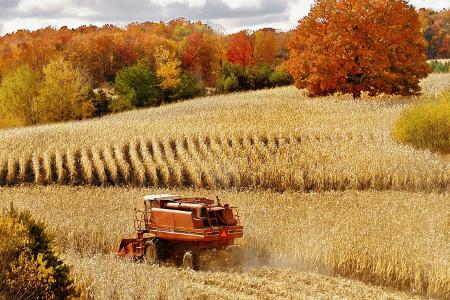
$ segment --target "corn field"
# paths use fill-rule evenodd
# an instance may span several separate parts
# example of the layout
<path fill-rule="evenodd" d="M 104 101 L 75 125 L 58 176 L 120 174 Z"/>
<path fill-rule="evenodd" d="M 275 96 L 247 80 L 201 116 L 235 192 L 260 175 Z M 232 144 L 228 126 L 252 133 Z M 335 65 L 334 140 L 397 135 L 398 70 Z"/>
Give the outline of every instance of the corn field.
<path fill-rule="evenodd" d="M 12 201 L 16 209 L 30 211 L 34 218 L 44 221 L 65 261 L 71 265 L 76 283 L 84 287 L 83 297 L 90 299 L 285 299 L 321 298 L 372 299 L 450 298 L 450 272 L 448 238 L 450 230 L 449 165 L 443 156 L 396 143 L 391 137 L 391 129 L 403 109 L 411 104 L 436 95 L 450 86 L 450 74 L 432 74 L 421 83 L 426 96 L 413 98 L 383 96 L 355 101 L 345 94 L 312 99 L 293 87 L 209 97 L 84 121 L 0 130 L 0 209 L 8 207 Z M 169 263 L 159 266 L 151 266 L 117 258 L 115 254 L 122 238 L 135 236 L 132 214 L 134 208 L 142 208 L 142 195 L 165 193 L 214 198 L 217 194 L 223 202 L 238 206 L 245 228 L 244 238 L 239 242 L 244 251 L 244 260 L 240 269 L 224 270 L 207 262 L 199 272 L 178 269 Z M 209 253 L 216 259 L 220 253 Z"/>
<path fill-rule="evenodd" d="M 440 191 L 448 189 L 449 176 L 448 165 L 436 155 L 397 144 L 390 138 L 390 131 L 393 123 L 409 100 L 397 97 L 382 97 L 377 101 L 356 102 L 344 96 L 320 99 L 309 99 L 292 87 L 271 90 L 205 98 L 151 109 L 120 114 L 94 120 L 0 131 L 0 185 L 13 185 L 23 183 L 109 186 L 184 187 L 215 189 L 221 188 L 314 191 L 358 189 L 425 191 Z"/>
<path fill-rule="evenodd" d="M 322 297 L 330 298 L 342 282 L 331 275 L 339 275 L 430 297 L 448 298 L 450 294 L 450 273 L 448 241 L 450 205 L 447 194 L 392 192 L 359 192 L 355 191 L 316 193 L 236 192 L 228 191 L 143 189 L 121 188 L 58 187 L 35 187 L 6 188 L 0 191 L 0 199 L 13 201 L 16 208 L 29 210 L 35 217 L 46 222 L 61 250 L 76 271 L 75 275 L 97 299 L 121 298 L 141 294 L 158 293 L 186 295 L 195 288 L 209 293 L 210 298 L 218 297 L 221 291 L 231 299 L 234 292 L 237 298 L 286 298 L 305 298 L 308 293 L 320 298 L 320 293 L 314 295 L 314 287 L 325 284 Z M 136 264 L 112 257 L 122 238 L 134 236 L 132 210 L 143 206 L 142 195 L 163 193 L 168 191 L 184 195 L 195 195 L 213 198 L 217 195 L 224 201 L 238 206 L 246 229 L 241 245 L 247 254 L 242 272 L 233 271 L 207 270 L 196 273 L 180 270 L 170 265 L 159 267 Z M 369 288 L 353 281 L 348 289 L 342 288 L 342 298 L 359 298 L 371 289 L 366 298 L 402 298 L 400 294 L 389 296 L 379 288 Z M 312 281 L 310 286 L 305 285 L 305 278 L 315 276 L 308 271 L 314 271 L 322 276 L 318 282 Z M 9 201 L 0 201 L 0 206 L 8 207 Z M 180 278 L 179 283 L 172 285 L 174 277 Z M 153 278 L 155 284 L 149 285 L 148 278 Z M 294 285 L 288 290 L 289 281 Z"/>

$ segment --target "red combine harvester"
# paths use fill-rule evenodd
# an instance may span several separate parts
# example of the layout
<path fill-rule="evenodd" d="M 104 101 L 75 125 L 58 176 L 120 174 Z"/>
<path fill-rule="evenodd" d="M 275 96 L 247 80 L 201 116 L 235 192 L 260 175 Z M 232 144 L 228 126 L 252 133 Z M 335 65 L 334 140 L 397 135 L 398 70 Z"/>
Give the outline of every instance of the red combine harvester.
<path fill-rule="evenodd" d="M 228 204 L 221 205 L 218 198 L 216 203 L 212 200 L 204 198 L 186 198 L 174 195 L 163 194 L 144 196 L 144 211 L 135 210 L 135 228 L 137 232 L 137 239 L 122 239 L 118 255 L 138 259 L 154 264 L 169 258 L 174 258 L 182 263 L 185 268 L 198 269 L 198 256 L 201 251 L 207 249 L 229 249 L 234 247 L 234 240 L 243 236 L 243 227 L 240 223 L 240 219 L 236 209 Z"/>

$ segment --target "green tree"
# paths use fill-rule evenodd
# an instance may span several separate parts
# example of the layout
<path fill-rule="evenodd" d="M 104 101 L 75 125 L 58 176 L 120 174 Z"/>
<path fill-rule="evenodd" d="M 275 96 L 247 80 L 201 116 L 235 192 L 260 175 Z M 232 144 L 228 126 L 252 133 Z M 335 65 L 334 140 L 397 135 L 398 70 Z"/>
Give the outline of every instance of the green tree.
<path fill-rule="evenodd" d="M 89 99 L 89 93 L 91 89 L 91 80 L 85 73 L 72 66 L 69 62 L 65 61 L 61 58 L 57 58 L 43 68 L 44 79 L 38 97 L 38 108 L 41 122 L 50 122 L 65 121 L 75 119 L 79 120 L 90 117 L 93 112 L 93 106 Z"/>
<path fill-rule="evenodd" d="M 172 98 L 172 100 L 186 99 L 193 98 L 197 96 L 201 96 L 205 94 L 205 87 L 203 81 L 196 76 L 189 73 L 185 73 L 180 75 L 180 82 L 177 87 L 175 93 Z"/>
<path fill-rule="evenodd" d="M 119 71 L 115 79 L 115 88 L 120 95 L 119 99 L 117 101 L 122 103 L 126 107 L 132 106 L 133 107 L 143 107 L 149 105 L 154 105 L 158 104 L 158 83 L 156 73 L 141 63 L 125 68 Z"/>
<path fill-rule="evenodd" d="M 0 86 L 0 115 L 10 119 L 20 119 L 24 125 L 30 125 L 38 123 L 37 108 L 37 98 L 39 90 L 40 81 L 39 74 L 32 70 L 31 66 L 25 65 L 21 65 L 4 77 Z"/>
<path fill-rule="evenodd" d="M 275 70 L 270 76 L 269 78 L 270 86 L 274 87 L 277 86 L 282 86 L 291 85 L 293 82 L 292 76 L 286 71 L 281 69 L 277 70 Z"/>

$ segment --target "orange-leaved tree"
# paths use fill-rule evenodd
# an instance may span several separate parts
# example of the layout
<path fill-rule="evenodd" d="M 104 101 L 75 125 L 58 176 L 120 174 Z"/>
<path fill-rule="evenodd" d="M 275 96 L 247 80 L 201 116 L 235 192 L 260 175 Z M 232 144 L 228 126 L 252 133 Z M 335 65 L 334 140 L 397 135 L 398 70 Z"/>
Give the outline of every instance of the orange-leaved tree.
<path fill-rule="evenodd" d="M 241 66 L 245 69 L 245 68 L 253 63 L 253 47 L 250 35 L 247 31 L 241 31 L 241 32 L 231 35 L 227 51 L 227 57 L 228 61 L 235 64 L 239 64 Z"/>
<path fill-rule="evenodd" d="M 429 67 L 426 63 L 426 43 L 422 37 L 418 15 L 412 6 L 408 5 L 407 1 L 399 0 L 316 0 L 308 16 L 299 21 L 299 25 L 292 34 L 288 46 L 290 53 L 288 67 L 295 80 L 297 88 L 307 88 L 311 96 L 326 95 L 337 92 L 352 93 L 355 98 L 360 97 L 362 91 L 366 91 L 372 96 L 382 93 L 404 95 L 410 95 L 420 93 L 419 80 L 429 73 Z"/>
<path fill-rule="evenodd" d="M 259 65 L 267 64 L 272 65 L 275 63 L 276 57 L 279 51 L 280 46 L 277 38 L 277 34 L 275 30 L 270 28 L 266 28 L 256 31 L 254 34 L 254 58 L 255 62 Z"/>
<path fill-rule="evenodd" d="M 185 70 L 197 76 L 211 86 L 214 82 L 214 73 L 219 67 L 220 62 L 219 51 L 216 40 L 203 32 L 194 32 L 186 38 L 185 47 L 182 57 L 182 65 Z"/>

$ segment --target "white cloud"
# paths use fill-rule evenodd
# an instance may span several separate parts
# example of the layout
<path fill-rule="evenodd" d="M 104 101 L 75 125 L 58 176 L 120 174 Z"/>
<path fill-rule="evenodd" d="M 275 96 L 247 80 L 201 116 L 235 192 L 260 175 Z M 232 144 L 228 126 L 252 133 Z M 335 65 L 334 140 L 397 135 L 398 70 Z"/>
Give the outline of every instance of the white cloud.
<path fill-rule="evenodd" d="M 261 1 L 259 0 L 229 0 L 225 1 L 225 3 L 230 8 L 235 10 L 241 8 L 257 8 L 261 6 Z"/>
<path fill-rule="evenodd" d="M 204 6 L 207 0 L 151 0 L 151 2 L 161 6 L 164 7 L 166 7 L 170 5 L 171 4 L 184 4 L 188 6 L 189 7 L 200 7 Z"/>
<path fill-rule="evenodd" d="M 34 10 L 46 10 L 63 9 L 66 5 L 71 5 L 70 0 L 65 0 L 61 1 L 55 0 L 41 0 L 37 1 L 33 0 L 21 0 L 18 5 L 16 10 L 20 13 L 28 13 L 33 11 Z"/>
<path fill-rule="evenodd" d="M 243 29 L 256 29 L 266 27 L 271 27 L 284 30 L 293 29 L 297 24 L 298 20 L 307 14 L 314 0 L 0 0 L 1 4 L 0 15 L 0 35 L 20 29 L 35 29 L 51 25 L 57 27 L 64 25 L 75 27 L 82 25 L 125 24 L 131 22 L 170 20 L 179 17 L 185 17 L 189 19 L 202 21 L 223 26 L 226 32 L 236 32 Z M 413 0 L 409 2 L 417 7 L 427 7 L 437 9 L 448 8 L 448 0 Z"/>
<path fill-rule="evenodd" d="M 50 20 L 49 19 L 31 18 L 14 18 L 3 24 L 3 31 L 6 33 L 12 32 L 21 29 L 36 30 L 40 28 L 44 28 L 50 26 L 58 27 L 67 26 L 72 28 L 81 26 L 87 24 L 100 25 L 104 25 L 101 23 L 95 23 L 89 21 L 85 19 L 75 18 L 54 18 Z"/>
<path fill-rule="evenodd" d="M 449 9 L 450 8 L 450 4 L 448 0 L 410 0 L 410 3 L 416 7 L 431 8 L 438 10 L 445 9 L 445 8 Z"/>

